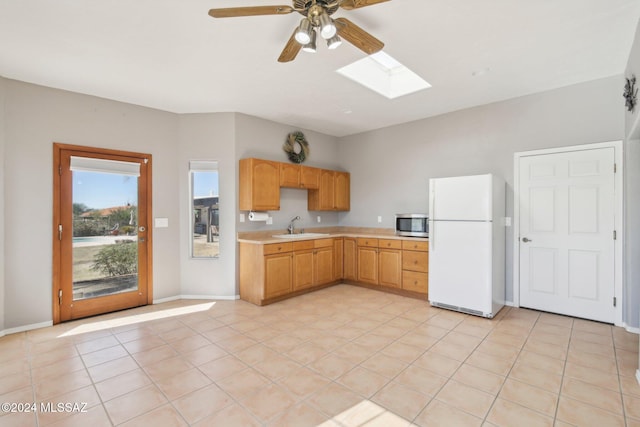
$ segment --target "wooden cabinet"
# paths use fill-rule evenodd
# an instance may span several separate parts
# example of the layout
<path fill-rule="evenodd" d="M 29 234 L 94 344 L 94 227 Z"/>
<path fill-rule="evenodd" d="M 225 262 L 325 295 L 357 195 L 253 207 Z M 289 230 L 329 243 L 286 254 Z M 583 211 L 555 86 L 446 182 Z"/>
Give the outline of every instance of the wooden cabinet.
<path fill-rule="evenodd" d="M 292 289 L 292 273 L 291 269 L 292 263 L 292 257 L 291 252 L 287 254 L 281 254 L 265 256 L 264 264 L 265 266 L 265 290 L 264 294 L 265 298 L 269 298 L 278 296 L 289 293 Z"/>
<path fill-rule="evenodd" d="M 312 240 L 308 240 L 309 241 L 294 242 L 293 263 L 293 290 L 297 290 L 307 288 L 314 285 L 313 274 L 313 259 L 314 255 L 313 250 L 314 245 Z"/>
<path fill-rule="evenodd" d="M 342 277 L 347 280 L 357 281 L 357 240 L 354 238 L 349 238 L 345 237 L 343 243 L 343 273 Z"/>
<path fill-rule="evenodd" d="M 317 190 L 309 190 L 308 195 L 308 210 L 315 211 L 346 211 L 350 209 L 350 174 L 346 172 L 340 172 L 322 169 L 320 172 L 319 187 Z"/>
<path fill-rule="evenodd" d="M 420 240 L 403 240 L 402 245 L 402 289 L 423 294 L 428 294 L 428 241 Z"/>
<path fill-rule="evenodd" d="M 272 161 L 251 158 L 240 160 L 239 169 L 239 209 L 246 211 L 254 210 L 258 211 L 275 210 L 280 210 L 280 163 Z"/>
<path fill-rule="evenodd" d="M 342 279 L 344 275 L 344 240 L 341 236 L 340 238 L 334 238 L 334 272 L 334 280 L 338 281 Z"/>
<path fill-rule="evenodd" d="M 334 244 L 333 239 L 320 239 L 314 241 L 313 272 L 314 270 L 314 285 L 321 285 L 333 282 L 335 280 L 334 275 Z"/>
<path fill-rule="evenodd" d="M 320 179 L 321 169 L 312 167 L 300 165 L 300 187 L 308 189 L 318 189 Z"/>
<path fill-rule="evenodd" d="M 378 273 L 379 284 L 383 286 L 388 286 L 396 288 L 401 288 L 402 282 L 402 242 L 398 240 L 394 240 L 380 239 L 378 253 L 379 275 Z"/>
<path fill-rule="evenodd" d="M 321 211 L 348 211 L 350 207 L 350 173 L 329 170 L 295 164 L 252 158 L 240 159 L 239 166 L 239 209 L 245 211 L 267 211 L 280 209 L 280 187 L 308 189 L 308 210 Z"/>
<path fill-rule="evenodd" d="M 283 163 L 279 163 L 279 187 L 299 188 L 300 184 L 301 170 L 300 165 L 296 164 Z"/>
<path fill-rule="evenodd" d="M 280 187 L 310 189 L 318 189 L 320 179 L 321 169 L 297 164 L 283 163 L 279 163 L 280 171 Z"/>
<path fill-rule="evenodd" d="M 334 198 L 335 202 L 334 209 L 340 211 L 350 211 L 350 174 L 346 172 L 335 172 L 334 177 Z"/>
<path fill-rule="evenodd" d="M 378 239 L 358 238 L 357 241 L 358 246 L 357 251 L 357 280 L 360 282 L 378 285 Z"/>

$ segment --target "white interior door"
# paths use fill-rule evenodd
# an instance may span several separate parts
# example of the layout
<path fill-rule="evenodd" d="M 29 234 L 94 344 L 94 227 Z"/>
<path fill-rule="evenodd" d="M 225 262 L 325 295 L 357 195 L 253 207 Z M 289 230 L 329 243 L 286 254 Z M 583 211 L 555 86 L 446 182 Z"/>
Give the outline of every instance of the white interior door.
<path fill-rule="evenodd" d="M 520 218 L 520 306 L 612 323 L 615 319 L 614 299 L 615 285 L 614 244 L 615 210 L 614 147 L 589 150 L 527 156 L 520 158 L 519 170 Z"/>

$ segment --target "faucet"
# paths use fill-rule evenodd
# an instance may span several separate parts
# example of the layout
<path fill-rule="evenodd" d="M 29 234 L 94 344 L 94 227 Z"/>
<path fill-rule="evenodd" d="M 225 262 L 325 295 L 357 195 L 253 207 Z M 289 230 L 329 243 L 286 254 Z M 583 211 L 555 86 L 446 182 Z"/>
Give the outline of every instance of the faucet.
<path fill-rule="evenodd" d="M 294 234 L 294 223 L 296 220 L 300 220 L 300 216 L 295 216 L 290 222 L 288 227 L 287 228 L 288 234 Z"/>

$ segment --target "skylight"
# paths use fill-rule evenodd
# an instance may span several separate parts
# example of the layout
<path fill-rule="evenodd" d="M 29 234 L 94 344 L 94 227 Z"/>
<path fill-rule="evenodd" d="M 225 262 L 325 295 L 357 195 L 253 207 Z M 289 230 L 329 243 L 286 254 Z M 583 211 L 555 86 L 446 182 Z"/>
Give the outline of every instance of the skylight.
<path fill-rule="evenodd" d="M 432 87 L 431 85 L 415 73 L 389 55 L 382 51 L 376 53 L 348 65 L 337 70 L 338 73 L 384 96 L 391 99 Z"/>

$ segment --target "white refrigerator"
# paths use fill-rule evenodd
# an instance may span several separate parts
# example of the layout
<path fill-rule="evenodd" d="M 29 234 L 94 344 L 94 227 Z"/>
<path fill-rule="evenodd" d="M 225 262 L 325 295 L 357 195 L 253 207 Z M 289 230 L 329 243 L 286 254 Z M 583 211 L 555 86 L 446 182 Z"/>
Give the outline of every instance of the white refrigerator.
<path fill-rule="evenodd" d="M 431 305 L 489 318 L 493 318 L 504 305 L 505 297 L 505 182 L 492 174 L 482 175 L 429 179 L 429 247 L 428 294 Z"/>

